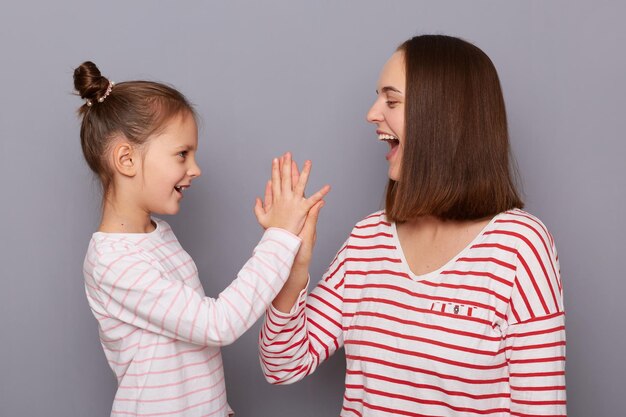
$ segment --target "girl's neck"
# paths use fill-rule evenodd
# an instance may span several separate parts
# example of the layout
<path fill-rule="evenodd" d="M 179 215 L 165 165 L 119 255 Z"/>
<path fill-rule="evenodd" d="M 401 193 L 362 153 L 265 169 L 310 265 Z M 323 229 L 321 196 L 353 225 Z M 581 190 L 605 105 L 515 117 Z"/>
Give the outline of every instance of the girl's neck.
<path fill-rule="evenodd" d="M 154 231 L 156 227 L 152 220 L 149 212 L 139 210 L 135 207 L 129 207 L 126 205 L 117 203 L 109 198 L 105 198 L 104 202 L 101 223 L 97 231 L 111 233 L 148 233 Z"/>

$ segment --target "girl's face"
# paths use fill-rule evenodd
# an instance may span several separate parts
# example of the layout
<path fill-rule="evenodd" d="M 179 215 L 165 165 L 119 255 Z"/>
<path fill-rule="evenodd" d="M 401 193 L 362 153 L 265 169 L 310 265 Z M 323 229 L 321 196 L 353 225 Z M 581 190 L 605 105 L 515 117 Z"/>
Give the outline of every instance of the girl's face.
<path fill-rule="evenodd" d="M 377 98 L 367 114 L 367 121 L 378 126 L 376 131 L 379 140 L 387 142 L 390 146 L 390 150 L 386 157 L 389 162 L 388 177 L 396 182 L 400 178 L 402 155 L 405 143 L 404 130 L 405 87 L 406 87 L 404 53 L 399 51 L 393 54 L 384 66 L 380 75 L 377 87 Z"/>
<path fill-rule="evenodd" d="M 139 203 L 146 212 L 161 214 L 176 214 L 179 210 L 184 191 L 190 186 L 193 179 L 201 175 L 201 171 L 195 159 L 198 142 L 196 122 L 190 114 L 185 114 L 172 118 L 160 133 L 150 138 L 144 155 L 141 173 L 142 179 L 140 192 L 142 196 Z"/>

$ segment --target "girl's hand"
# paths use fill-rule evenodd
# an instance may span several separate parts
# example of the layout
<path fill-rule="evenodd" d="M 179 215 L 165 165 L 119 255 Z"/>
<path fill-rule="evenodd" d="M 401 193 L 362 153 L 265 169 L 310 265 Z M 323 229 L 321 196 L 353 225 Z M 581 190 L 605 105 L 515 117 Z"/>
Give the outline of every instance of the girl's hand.
<path fill-rule="evenodd" d="M 291 154 L 287 153 L 279 159 L 275 158 L 272 163 L 272 170 L 271 179 L 266 186 L 264 203 L 257 197 L 254 209 L 259 224 L 264 228 L 277 227 L 287 230 L 294 234 L 299 234 L 302 230 L 310 210 L 323 199 L 330 189 L 327 184 L 309 198 L 304 198 L 304 192 L 311 169 L 311 161 L 306 161 L 303 168 L 302 173 L 298 173 L 297 167 L 291 158 Z"/>

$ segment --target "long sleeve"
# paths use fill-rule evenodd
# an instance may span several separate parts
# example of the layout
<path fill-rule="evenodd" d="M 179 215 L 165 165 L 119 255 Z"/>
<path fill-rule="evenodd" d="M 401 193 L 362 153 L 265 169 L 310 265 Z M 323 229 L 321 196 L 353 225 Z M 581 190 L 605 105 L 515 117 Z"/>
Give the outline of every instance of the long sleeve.
<path fill-rule="evenodd" d="M 565 365 L 565 336 L 564 313 L 558 259 L 552 238 L 541 223 L 532 224 L 524 223 L 529 231 L 521 236 L 517 254 L 517 263 L 516 276 L 507 314 L 508 324 L 505 334 L 506 355 L 509 368 L 511 397 L 511 416 L 566 416 Z"/>
<path fill-rule="evenodd" d="M 287 278 L 294 258 L 301 241 L 295 236 L 281 229 L 268 229 L 237 277 L 216 299 L 204 296 L 203 291 L 188 284 L 183 280 L 172 278 L 169 271 L 140 247 L 129 246 L 130 250 L 111 250 L 97 255 L 91 275 L 86 277 L 87 292 L 93 310 L 100 323 L 101 333 L 106 334 L 123 323 L 157 334 L 203 346 L 222 346 L 233 342 L 257 320 L 280 289 Z"/>
<path fill-rule="evenodd" d="M 307 296 L 304 290 L 289 314 L 280 313 L 271 306 L 267 311 L 264 324 L 260 334 L 260 357 L 262 369 L 268 382 L 279 384 L 296 382 L 312 372 L 324 361 L 343 345 L 342 330 L 342 310 L 345 269 L 345 261 L 346 243 L 338 253 L 316 288 Z"/>

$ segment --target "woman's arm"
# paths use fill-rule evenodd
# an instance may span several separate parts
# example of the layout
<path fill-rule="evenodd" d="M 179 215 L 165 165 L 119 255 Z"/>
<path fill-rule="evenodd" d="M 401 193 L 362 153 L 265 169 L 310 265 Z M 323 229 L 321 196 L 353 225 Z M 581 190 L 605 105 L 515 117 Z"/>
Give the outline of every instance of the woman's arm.
<path fill-rule="evenodd" d="M 308 271 L 316 238 L 316 227 L 319 214 L 324 202 L 320 201 L 310 210 L 299 236 L 302 242 L 287 281 L 272 303 L 266 314 L 266 319 L 260 335 L 260 350 L 261 364 L 267 380 L 273 383 L 292 383 L 310 373 L 342 344 L 341 309 L 343 286 L 342 272 L 337 273 L 337 264 L 343 269 L 343 256 L 336 258 L 329 270 L 336 273 L 327 274 L 310 296 L 306 297 L 306 289 L 309 277 Z M 300 178 L 297 165 L 292 161 L 282 157 L 280 164 L 280 172 L 284 172 L 285 164 L 291 164 L 292 183 L 298 183 Z M 276 180 L 273 178 L 266 188 L 265 201 L 271 201 L 274 188 L 271 183 Z M 310 162 L 306 161 L 302 175 L 307 175 L 310 168 Z"/>
<path fill-rule="evenodd" d="M 310 210 L 307 215 L 299 235 L 302 240 L 302 244 L 295 259 L 288 280 L 271 304 L 280 312 L 285 313 L 291 311 L 299 296 L 308 284 L 308 271 L 316 238 L 316 227 L 320 210 L 324 206 L 324 201 L 320 199 Z M 307 183 L 311 167 L 311 161 L 305 161 L 302 173 L 299 172 L 297 165 L 291 158 L 290 154 L 286 153 L 278 161 L 274 160 L 272 164 L 272 177 L 266 186 L 263 206 L 258 198 L 255 210 L 260 225 L 265 227 L 262 216 L 272 209 L 272 202 L 275 197 L 277 182 L 284 182 L 288 175 L 291 184 Z M 318 193 L 327 194 L 330 188 L 327 184 Z"/>
<path fill-rule="evenodd" d="M 298 381 L 315 370 L 319 364 L 328 358 L 343 345 L 342 318 L 343 288 L 345 270 L 344 261 L 346 249 L 344 245 L 315 289 L 307 296 L 303 289 L 292 308 L 286 312 L 281 312 L 273 305 L 268 309 L 260 336 L 260 356 L 262 369 L 269 383 L 290 383 Z"/>
<path fill-rule="evenodd" d="M 511 416 L 539 415 L 566 416 L 565 363 L 565 349 L 566 345 L 563 302 L 558 259 L 552 238 L 542 224 L 528 226 L 528 233 L 523 234 L 518 251 L 517 274 L 507 313 L 509 325 L 506 331 L 505 337 L 510 378 L 511 398 Z"/>

